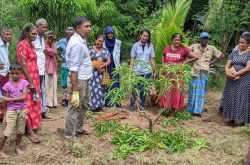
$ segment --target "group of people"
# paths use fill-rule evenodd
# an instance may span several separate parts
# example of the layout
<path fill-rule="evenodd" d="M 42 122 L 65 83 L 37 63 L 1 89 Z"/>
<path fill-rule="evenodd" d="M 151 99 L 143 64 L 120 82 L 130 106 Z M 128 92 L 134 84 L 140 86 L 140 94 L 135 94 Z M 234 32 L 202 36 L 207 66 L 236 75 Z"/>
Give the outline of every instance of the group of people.
<path fill-rule="evenodd" d="M 57 70 L 57 61 L 61 61 L 61 77 L 62 105 L 68 108 L 65 121 L 64 137 L 70 139 L 80 135 L 89 135 L 88 131 L 84 129 L 83 124 L 86 112 L 90 109 L 98 111 L 111 106 L 122 107 L 119 104 L 115 105 L 110 103 L 109 99 L 105 98 L 105 93 L 115 88 L 119 88 L 119 74 L 112 74 L 115 69 L 120 67 L 121 61 L 121 41 L 117 39 L 114 29 L 110 26 L 106 27 L 104 35 L 97 35 L 93 46 L 87 47 L 87 40 L 91 31 L 91 21 L 84 17 L 77 17 L 73 26 L 66 29 L 66 37 L 57 41 L 56 34 L 51 31 L 47 31 L 48 25 L 47 21 L 41 18 L 36 21 L 35 25 L 27 25 L 23 30 L 17 48 L 17 62 L 10 64 L 8 57 L 9 56 L 8 47 L 12 37 L 12 32 L 10 28 L 6 27 L 2 27 L 0 32 L 1 36 L 0 41 L 0 92 L 1 102 L 0 106 L 1 110 L 8 109 L 5 113 L 5 118 L 7 125 L 4 132 L 4 136 L 0 143 L 0 156 L 6 156 L 2 150 L 6 141 L 16 130 L 17 138 L 15 153 L 21 154 L 20 144 L 22 136 L 25 131 L 26 124 L 28 136 L 32 142 L 37 143 L 41 141 L 38 132 L 42 117 L 46 119 L 51 118 L 46 111 L 46 107 L 57 107 L 57 83 L 58 79 Z M 191 45 L 189 48 L 182 44 L 183 39 L 181 34 L 175 33 L 172 37 L 172 44 L 167 46 L 163 51 L 161 58 L 163 64 L 169 65 L 174 64 L 182 65 L 188 63 L 192 64 L 192 68 L 191 72 L 193 76 L 190 83 L 188 96 L 187 111 L 197 116 L 201 116 L 204 108 L 207 82 L 210 68 L 209 65 L 224 57 L 223 53 L 213 46 L 208 45 L 209 35 L 207 32 L 201 32 L 199 43 Z M 225 72 L 228 78 L 223 96 L 222 109 L 223 116 L 233 122 L 246 123 L 250 123 L 250 93 L 248 85 L 250 66 L 250 52 L 249 48 L 250 40 L 250 35 L 248 33 L 241 36 L 238 47 L 231 54 L 225 68 Z M 149 79 L 155 79 L 157 75 L 154 46 L 151 42 L 151 35 L 149 30 L 145 29 L 140 32 L 140 40 L 133 45 L 131 52 L 130 67 L 136 76 L 142 76 Z M 184 108 L 184 95 L 173 86 L 169 92 L 159 98 L 159 105 L 164 108 L 170 107 L 173 113 Z M 144 110 L 145 105 L 146 93 L 142 90 L 137 97 L 133 91 L 130 103 L 130 109 L 132 112 L 135 108 L 135 100 L 139 97 L 140 110 Z M 103 79 L 107 73 L 110 78 L 115 80 L 111 87 L 107 88 L 103 83 Z M 136 60 L 144 61 L 153 67 L 151 69 L 146 67 Z M 139 90 L 144 88 L 143 84 L 138 84 Z"/>

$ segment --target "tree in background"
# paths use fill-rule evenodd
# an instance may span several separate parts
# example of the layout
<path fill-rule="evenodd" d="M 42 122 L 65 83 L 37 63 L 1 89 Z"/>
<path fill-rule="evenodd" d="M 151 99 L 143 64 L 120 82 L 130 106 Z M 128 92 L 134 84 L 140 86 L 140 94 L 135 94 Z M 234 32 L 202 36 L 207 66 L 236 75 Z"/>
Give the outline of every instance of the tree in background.
<path fill-rule="evenodd" d="M 221 48 L 223 53 L 225 54 L 227 53 L 230 42 L 232 42 L 233 37 L 235 38 L 235 42 L 233 42 L 233 45 L 237 44 L 238 40 L 238 38 L 236 34 L 243 31 L 244 30 L 244 26 L 249 24 L 250 20 L 250 1 L 248 0 L 211 0 L 211 1 L 205 22 L 204 21 L 204 26 L 201 28 L 207 31 L 210 31 L 212 35 L 212 39 L 216 46 Z"/>

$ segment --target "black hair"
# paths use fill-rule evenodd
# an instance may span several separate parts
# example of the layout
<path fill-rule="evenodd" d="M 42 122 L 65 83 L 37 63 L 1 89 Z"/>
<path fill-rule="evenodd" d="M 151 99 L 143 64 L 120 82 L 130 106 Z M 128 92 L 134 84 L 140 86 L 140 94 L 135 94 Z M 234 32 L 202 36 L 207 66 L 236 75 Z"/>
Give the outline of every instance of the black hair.
<path fill-rule="evenodd" d="M 140 33 L 141 36 L 144 32 L 148 33 L 149 37 L 147 43 L 149 48 L 151 41 L 151 35 L 150 30 L 146 29 L 143 29 Z"/>
<path fill-rule="evenodd" d="M 19 41 L 24 40 L 25 39 L 27 34 L 25 34 L 31 32 L 32 29 L 36 29 L 36 26 L 32 25 L 34 24 L 30 24 L 26 26 L 25 26 L 22 31 L 21 34 Z"/>
<path fill-rule="evenodd" d="M 95 40 L 99 40 L 97 39 L 102 38 L 104 39 L 104 35 L 100 34 L 95 36 Z"/>
<path fill-rule="evenodd" d="M 248 35 L 241 35 L 240 38 L 242 38 L 246 40 L 248 45 L 249 43 L 250 45 L 250 36 Z"/>
<path fill-rule="evenodd" d="M 182 35 L 178 33 L 174 33 L 172 36 L 171 40 L 172 38 L 172 40 L 178 36 L 180 36 L 181 42 L 183 41 Z"/>
<path fill-rule="evenodd" d="M 75 30 L 76 30 L 78 26 L 80 26 L 82 23 L 90 21 L 88 18 L 84 17 L 77 17 L 75 20 L 73 27 Z"/>
<path fill-rule="evenodd" d="M 13 70 L 21 70 L 22 68 L 20 64 L 16 62 L 10 64 L 10 68 L 8 69 Z"/>

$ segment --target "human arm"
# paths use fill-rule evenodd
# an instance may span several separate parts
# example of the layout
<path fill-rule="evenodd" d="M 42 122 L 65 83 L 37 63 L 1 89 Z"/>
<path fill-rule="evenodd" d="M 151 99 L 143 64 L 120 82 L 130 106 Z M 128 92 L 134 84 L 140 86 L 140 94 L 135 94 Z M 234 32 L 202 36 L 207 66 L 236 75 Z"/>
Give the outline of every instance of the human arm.
<path fill-rule="evenodd" d="M 247 62 L 246 66 L 242 69 L 235 73 L 232 73 L 232 75 L 236 77 L 239 76 L 243 75 L 250 71 L 250 61 L 247 61 Z"/>
<path fill-rule="evenodd" d="M 187 56 L 189 59 L 184 62 L 183 64 L 191 63 L 197 60 L 198 58 L 198 57 L 194 52 L 190 51 Z"/>
<path fill-rule="evenodd" d="M 30 85 L 29 84 L 29 89 L 33 91 L 34 92 L 36 92 L 36 88 L 33 82 L 33 81 L 30 76 L 29 72 L 27 68 L 27 63 L 25 58 L 23 57 L 21 57 L 21 61 L 20 62 L 22 63 L 20 63 L 23 70 L 24 76 L 25 76 L 27 81 L 28 81 Z"/>
<path fill-rule="evenodd" d="M 230 70 L 232 64 L 232 60 L 230 59 L 229 59 L 226 64 L 225 69 L 225 73 L 227 76 L 228 77 L 231 79 L 235 79 L 236 76 L 231 73 Z"/>
<path fill-rule="evenodd" d="M 225 56 L 222 52 L 215 47 L 213 46 L 210 47 L 213 49 L 213 57 L 216 57 L 209 63 L 211 64 L 215 63 L 215 62 L 224 58 Z"/>
<path fill-rule="evenodd" d="M 224 58 L 226 56 L 223 54 L 221 54 L 219 58 L 216 58 L 211 61 L 210 64 L 212 64 Z"/>
<path fill-rule="evenodd" d="M 22 96 L 14 98 L 9 98 L 9 94 L 7 91 L 5 94 L 5 98 L 4 96 L 3 101 L 8 103 L 9 102 L 13 102 L 24 101 L 26 99 L 27 91 L 27 87 L 25 87 L 24 89 L 23 87 Z"/>

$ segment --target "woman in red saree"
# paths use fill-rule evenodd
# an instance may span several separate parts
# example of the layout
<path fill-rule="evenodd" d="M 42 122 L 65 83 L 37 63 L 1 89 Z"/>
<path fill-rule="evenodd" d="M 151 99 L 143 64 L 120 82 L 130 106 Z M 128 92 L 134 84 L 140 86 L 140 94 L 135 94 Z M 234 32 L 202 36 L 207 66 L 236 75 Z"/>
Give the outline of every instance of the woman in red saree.
<path fill-rule="evenodd" d="M 168 64 L 166 65 L 177 64 L 183 64 L 190 63 L 196 60 L 197 58 L 197 56 L 193 53 L 191 52 L 189 48 L 182 45 L 182 37 L 180 34 L 176 33 L 172 35 L 172 44 L 166 47 L 163 52 L 162 57 L 162 64 Z M 175 110 L 179 110 L 183 108 L 184 106 L 184 97 L 181 92 L 179 92 L 177 88 L 173 86 L 170 92 L 169 92 L 163 96 L 160 97 L 160 103 L 159 103 L 162 108 L 166 108 L 170 107 L 171 109 L 172 114 L 173 112 L 174 114 Z M 190 58 L 187 60 L 185 59 Z"/>
<path fill-rule="evenodd" d="M 27 114 L 26 118 L 27 122 L 29 138 L 32 142 L 36 143 L 40 142 L 40 139 L 38 135 L 38 128 L 41 123 L 41 107 L 40 84 L 38 68 L 37 63 L 37 56 L 35 52 L 35 49 L 32 43 L 36 38 L 37 34 L 37 29 L 36 27 L 32 25 L 27 25 L 23 30 L 17 47 L 17 51 L 18 61 L 21 65 L 23 69 L 23 78 L 27 80 L 30 84 L 29 87 L 29 91 L 26 98 L 26 103 L 27 107 L 26 108 Z M 34 98 L 34 94 L 38 94 L 39 98 L 38 99 Z"/>

